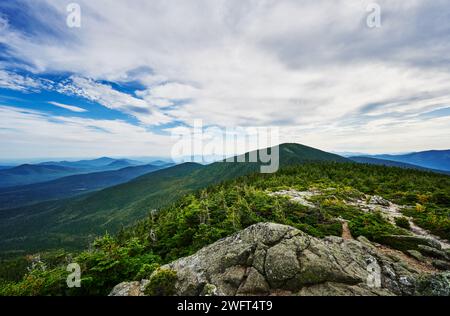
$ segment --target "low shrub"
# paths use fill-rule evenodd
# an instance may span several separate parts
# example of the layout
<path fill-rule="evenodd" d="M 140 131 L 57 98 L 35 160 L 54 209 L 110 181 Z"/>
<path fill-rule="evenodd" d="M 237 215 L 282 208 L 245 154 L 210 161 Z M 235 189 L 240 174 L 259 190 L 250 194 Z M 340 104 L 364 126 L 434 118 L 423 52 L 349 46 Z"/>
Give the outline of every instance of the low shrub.
<path fill-rule="evenodd" d="M 410 227 L 411 229 L 409 220 L 405 217 L 398 217 L 394 219 L 397 226 L 402 228 L 407 229 L 408 229 L 409 231 Z"/>
<path fill-rule="evenodd" d="M 177 272 L 173 270 L 169 269 L 160 268 L 154 272 L 150 279 L 149 283 L 145 286 L 144 294 L 148 296 L 173 296 L 175 293 L 175 286 L 177 279 Z"/>

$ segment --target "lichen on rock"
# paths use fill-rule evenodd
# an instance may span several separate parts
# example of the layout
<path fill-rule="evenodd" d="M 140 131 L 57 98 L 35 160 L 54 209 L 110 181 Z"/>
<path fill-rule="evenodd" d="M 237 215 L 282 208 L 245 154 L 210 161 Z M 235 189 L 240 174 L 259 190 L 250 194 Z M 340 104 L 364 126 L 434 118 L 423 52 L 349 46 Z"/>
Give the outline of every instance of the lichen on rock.
<path fill-rule="evenodd" d="M 408 265 L 400 259 L 388 256 L 367 240 L 347 240 L 337 237 L 329 237 L 322 239 L 312 237 L 290 226 L 270 223 L 260 223 L 203 248 L 193 255 L 179 259 L 160 268 L 176 272 L 173 294 L 183 296 L 214 295 L 377 295 L 415 295 L 419 293 L 430 293 L 437 296 L 447 292 L 448 277 L 443 277 L 439 274 L 428 276 Z M 122 290 L 123 284 L 116 287 L 112 294 L 131 293 Z"/>

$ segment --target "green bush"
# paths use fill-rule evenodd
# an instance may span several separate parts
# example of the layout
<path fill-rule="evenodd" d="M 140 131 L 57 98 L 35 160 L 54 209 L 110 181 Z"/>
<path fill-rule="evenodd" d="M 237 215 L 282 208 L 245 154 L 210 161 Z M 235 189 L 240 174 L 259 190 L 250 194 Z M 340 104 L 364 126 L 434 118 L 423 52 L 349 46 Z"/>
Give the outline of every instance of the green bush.
<path fill-rule="evenodd" d="M 395 222 L 398 227 L 404 228 L 409 230 L 411 228 L 409 220 L 405 217 L 397 217 L 396 219 L 395 217 Z"/>
<path fill-rule="evenodd" d="M 432 198 L 435 203 L 439 205 L 447 205 L 447 207 L 450 203 L 450 194 L 447 192 L 442 191 L 438 191 L 434 193 Z"/>
<path fill-rule="evenodd" d="M 144 290 L 144 294 L 148 296 L 173 296 L 175 293 L 175 285 L 177 281 L 177 272 L 173 270 L 167 269 L 161 269 L 156 270 L 150 279 Z"/>
<path fill-rule="evenodd" d="M 402 230 L 396 227 L 386 220 L 378 211 L 374 213 L 364 213 L 354 217 L 349 223 L 349 227 L 354 237 L 363 236 L 371 240 L 379 243 L 383 236 L 387 235 L 399 235 L 404 234 Z"/>
<path fill-rule="evenodd" d="M 138 280 L 152 269 L 157 268 L 152 264 L 157 264 L 161 263 L 161 258 L 153 253 L 148 247 L 147 243 L 136 238 L 132 238 L 120 244 L 116 239 L 108 235 L 99 239 L 94 242 L 95 250 L 82 252 L 75 260 L 82 267 L 82 285 L 78 294 L 87 295 L 106 295 L 116 285 L 124 281 L 131 281 Z"/>
<path fill-rule="evenodd" d="M 430 205 L 426 208 L 419 209 L 410 207 L 403 210 L 403 214 L 413 218 L 415 224 L 425 229 L 430 231 L 432 233 L 445 239 L 450 240 L 450 208 L 437 208 Z"/>
<path fill-rule="evenodd" d="M 161 265 L 157 263 L 153 263 L 151 264 L 143 264 L 140 270 L 136 276 L 136 279 L 139 280 L 145 279 L 149 279 L 153 272 L 159 268 L 160 266 Z"/>
<path fill-rule="evenodd" d="M 59 296 L 64 295 L 67 288 L 66 280 L 68 273 L 62 269 L 56 268 L 57 269 L 47 270 L 36 269 L 28 273 L 21 282 L 15 283 L 6 283 L 0 285 L 0 296 Z"/>
<path fill-rule="evenodd" d="M 23 275 L 27 272 L 27 268 L 29 265 L 28 259 L 27 261 L 25 257 L 16 258 L 7 260 L 0 260 L 0 281 L 3 281 L 5 283 L 12 282 L 16 282 L 20 281 L 23 277 Z"/>
<path fill-rule="evenodd" d="M 65 269 L 67 263 L 61 263 L 53 258 L 49 258 L 24 276 L 22 280 L 15 283 L 6 281 L 0 282 L 0 296 L 42 296 L 81 295 L 107 295 L 114 286 L 124 281 L 133 281 L 149 277 L 154 270 L 158 268 L 161 261 L 160 257 L 152 253 L 145 241 L 141 241 L 134 237 L 121 243 L 114 238 L 107 234 L 93 243 L 93 249 L 81 253 L 72 260 L 81 266 L 81 287 L 68 289 L 66 279 L 69 273 Z"/>

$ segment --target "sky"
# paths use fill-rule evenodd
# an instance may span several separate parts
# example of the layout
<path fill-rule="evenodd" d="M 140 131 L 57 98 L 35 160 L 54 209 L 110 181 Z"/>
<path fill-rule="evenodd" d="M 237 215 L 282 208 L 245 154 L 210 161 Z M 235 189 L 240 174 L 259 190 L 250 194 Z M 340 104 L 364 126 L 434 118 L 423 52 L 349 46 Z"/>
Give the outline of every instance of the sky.
<path fill-rule="evenodd" d="M 173 132 L 193 126 L 195 120 L 201 120 L 204 126 L 213 128 L 273 126 L 279 128 L 280 142 L 295 142 L 334 152 L 391 153 L 450 148 L 450 7 L 447 0 L 376 0 L 380 13 L 380 27 L 372 27 L 367 23 L 374 1 L 356 0 L 135 0 L 131 1 L 83 0 L 74 1 L 56 0 L 0 1 L 0 159 L 28 159 L 42 157 L 154 156 L 170 155 L 175 142 Z M 67 6 L 75 1 L 81 10 L 81 27 L 69 27 Z"/>

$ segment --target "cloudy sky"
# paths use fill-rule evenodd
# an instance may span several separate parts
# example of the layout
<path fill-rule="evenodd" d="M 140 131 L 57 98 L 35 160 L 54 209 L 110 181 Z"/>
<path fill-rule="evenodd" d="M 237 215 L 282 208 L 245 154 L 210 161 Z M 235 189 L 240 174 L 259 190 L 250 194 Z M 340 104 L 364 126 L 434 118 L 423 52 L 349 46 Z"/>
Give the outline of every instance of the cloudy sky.
<path fill-rule="evenodd" d="M 203 120 L 205 127 L 275 126 L 280 128 L 280 142 L 298 142 L 325 150 L 376 153 L 389 153 L 450 148 L 450 7 L 447 0 L 377 0 L 381 13 L 381 28 L 370 28 L 367 23 L 372 1 L 354 0 L 135 0 L 128 1 L 88 0 L 69 1 L 60 0 L 0 1 L 0 158 L 67 157 L 169 155 L 173 144 L 172 131 L 193 125 L 194 120 Z M 77 2 L 81 9 L 81 28 L 67 26 L 67 4 Z"/>

